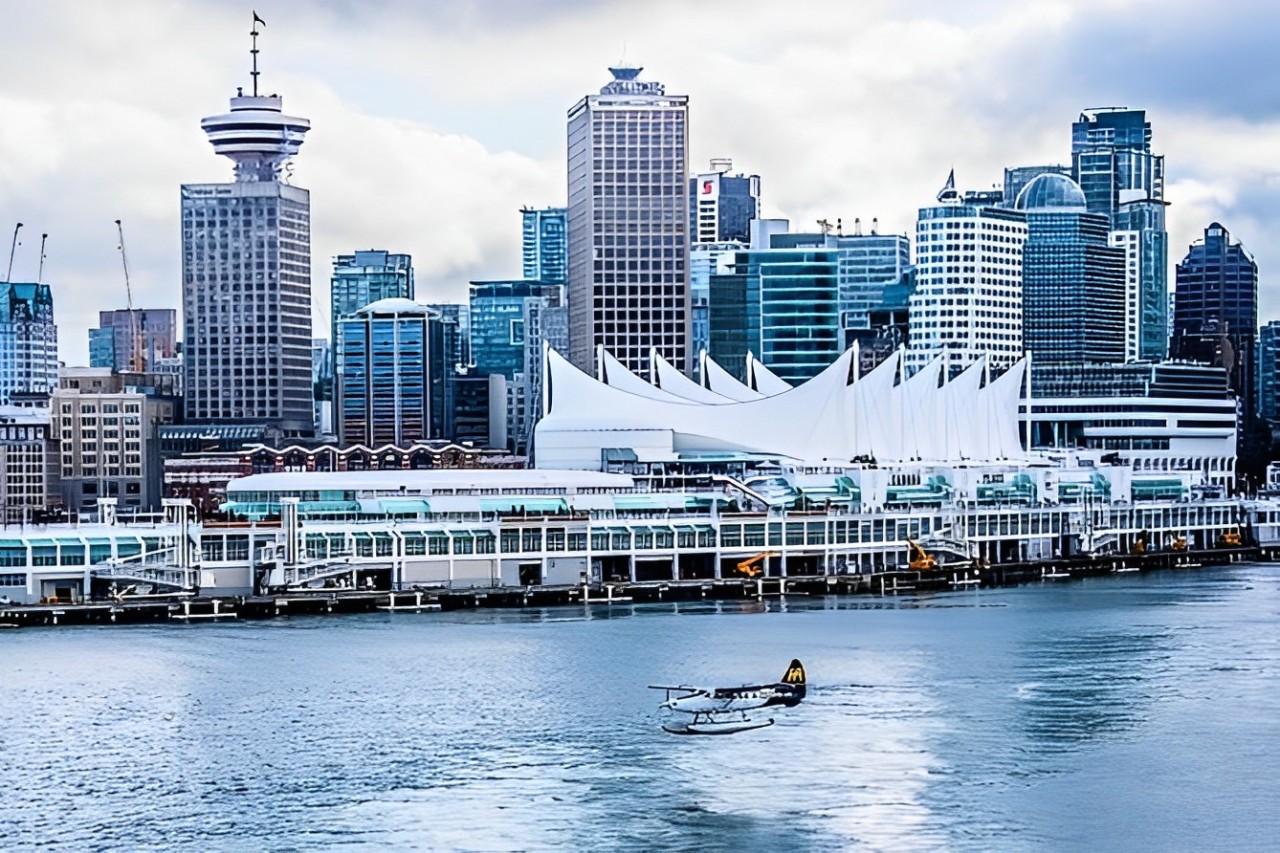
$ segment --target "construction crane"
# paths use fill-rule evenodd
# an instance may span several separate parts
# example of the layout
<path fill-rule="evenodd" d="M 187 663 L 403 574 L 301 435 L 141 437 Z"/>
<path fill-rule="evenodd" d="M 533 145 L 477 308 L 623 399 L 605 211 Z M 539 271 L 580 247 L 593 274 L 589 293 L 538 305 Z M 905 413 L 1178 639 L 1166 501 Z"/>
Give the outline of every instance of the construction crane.
<path fill-rule="evenodd" d="M 119 243 L 118 248 L 121 254 L 125 283 L 130 336 L 129 369 L 134 372 L 145 372 L 142 342 L 138 327 L 137 316 L 134 310 L 131 289 L 125 242 L 121 220 L 117 218 L 116 223 L 118 231 Z"/>
<path fill-rule="evenodd" d="M 937 560 L 931 555 L 916 541 L 908 539 L 907 542 L 912 554 L 909 564 L 909 568 L 914 571 L 932 571 L 938 568 Z"/>
<path fill-rule="evenodd" d="M 764 552 L 740 561 L 737 565 L 737 572 L 749 578 L 755 578 L 761 575 L 763 571 L 762 567 L 758 563 L 771 557 L 780 556 L 777 552 Z"/>

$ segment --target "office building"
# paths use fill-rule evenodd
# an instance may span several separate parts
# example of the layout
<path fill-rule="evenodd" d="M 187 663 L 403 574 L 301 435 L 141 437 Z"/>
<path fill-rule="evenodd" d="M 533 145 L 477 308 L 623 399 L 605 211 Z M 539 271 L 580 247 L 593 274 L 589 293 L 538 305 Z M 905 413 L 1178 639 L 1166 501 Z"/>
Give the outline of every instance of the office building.
<path fill-rule="evenodd" d="M 1062 165 L 1033 165 L 1035 166 L 1007 167 L 1004 172 L 1004 181 L 1002 197 L 1002 206 L 1012 208 L 1023 188 L 1033 180 L 1043 174 L 1055 174 L 1071 177 L 1071 167 Z"/>
<path fill-rule="evenodd" d="M 689 281 L 691 328 L 691 351 L 694 356 L 693 372 L 689 376 L 696 376 L 698 365 L 698 354 L 710 347 L 710 292 L 712 275 L 726 275 L 738 252 L 747 250 L 748 245 L 740 241 L 695 243 L 690 246 L 689 261 Z"/>
<path fill-rule="evenodd" d="M 335 377 L 337 432 L 341 444 L 363 444 L 374 448 L 386 444 L 401 445 L 419 440 L 446 437 L 451 414 L 450 379 L 455 372 L 448 361 L 453 350 L 457 325 L 443 319 L 430 306 L 403 299 L 385 299 L 365 306 L 338 323 L 335 348 L 337 369 Z"/>
<path fill-rule="evenodd" d="M 667 95 L 662 83 L 639 81 L 640 67 L 611 67 L 612 79 L 598 94 L 584 97 L 568 111 L 568 195 L 570 356 L 581 369 L 591 370 L 597 345 L 604 345 L 632 370 L 647 371 L 651 346 L 672 363 L 686 371 L 689 364 L 688 224 L 687 97 Z"/>
<path fill-rule="evenodd" d="M 536 280 L 546 284 L 565 285 L 568 277 L 567 209 L 562 207 L 551 207 L 542 209 L 522 208 L 522 277 L 527 280 Z"/>
<path fill-rule="evenodd" d="M 1082 112 L 1072 127 L 1072 176 L 1085 194 L 1088 212 L 1106 214 L 1110 219 L 1112 232 L 1128 233 L 1115 241 L 1136 259 L 1138 359 L 1159 360 L 1167 356 L 1169 332 L 1166 313 L 1168 256 L 1164 193 L 1164 158 L 1151 152 L 1151 127 L 1142 109 L 1110 108 Z"/>
<path fill-rule="evenodd" d="M 307 190 L 288 184 L 288 161 L 297 153 L 310 126 L 308 119 L 285 115 L 280 96 L 259 94 L 255 52 L 251 95 L 238 89 L 227 113 L 202 119 L 201 125 L 217 153 L 234 161 L 234 183 L 182 185 L 185 411 L 188 422 L 234 426 L 252 423 L 276 429 L 288 436 L 310 436 L 314 429 L 311 368 L 310 198 Z"/>
<path fill-rule="evenodd" d="M 1274 320 L 1260 326 L 1259 333 L 1257 363 L 1257 379 L 1258 399 L 1257 414 L 1275 429 L 1280 428 L 1280 321 Z"/>
<path fill-rule="evenodd" d="M 1221 366 L 1227 370 L 1231 388 L 1245 405 L 1245 411 L 1254 411 L 1258 403 L 1254 387 L 1256 369 L 1255 341 L 1258 325 L 1258 272 L 1256 263 L 1239 242 L 1233 242 L 1229 233 L 1221 224 L 1214 222 L 1205 229 L 1203 239 L 1190 246 L 1186 255 L 1176 268 L 1175 301 L 1172 342 L 1173 356 Z"/>
<path fill-rule="evenodd" d="M 746 382 L 745 356 L 750 352 L 780 379 L 794 385 L 816 376 L 843 352 L 839 319 L 838 250 L 809 246 L 737 252 L 725 273 L 712 274 L 709 298 L 709 355 L 738 378 Z"/>
<path fill-rule="evenodd" d="M 50 471 L 49 461 L 51 454 L 49 431 L 50 410 L 0 406 L 0 510 L 6 523 L 30 521 L 35 511 L 44 509 L 50 504 L 48 486 Z"/>
<path fill-rule="evenodd" d="M 938 205 L 919 210 L 916 246 L 916 287 L 910 298 L 910 365 L 921 366 L 939 352 L 947 352 L 952 366 L 965 365 L 986 355 L 992 367 L 1009 367 L 1023 352 L 1022 281 L 1022 253 L 1028 230 L 1023 212 L 999 207 L 1001 193 L 958 192 L 952 173 L 937 197 Z"/>
<path fill-rule="evenodd" d="M 0 405 L 11 403 L 17 398 L 39 398 L 50 393 L 56 388 L 58 363 L 57 337 L 51 288 L 48 284 L 34 283 L 0 282 Z"/>
<path fill-rule="evenodd" d="M 479 375 L 499 374 L 512 380 L 524 368 L 526 327 L 525 305 L 530 301 L 560 305 L 561 286 L 544 284 L 535 280 L 504 280 L 500 281 L 471 281 L 468 306 L 471 364 Z"/>
<path fill-rule="evenodd" d="M 1026 216 L 1027 235 L 1023 250 L 1023 342 L 1037 362 L 1112 363 L 1125 361 L 1125 250 L 1109 245 L 1109 221 L 1105 215 L 1088 213 L 1084 194 L 1075 182 L 1061 174 L 1045 173 L 1028 182 L 1015 201 L 1015 208 Z"/>
<path fill-rule="evenodd" d="M 696 174 L 689 182 L 690 214 L 689 237 L 690 243 L 750 242 L 751 222 L 760 217 L 760 179 L 758 175 L 730 174 L 733 162 L 729 159 L 713 159 L 710 163 L 710 170 Z"/>
<path fill-rule="evenodd" d="M 334 328 L 330 340 L 336 340 L 337 323 L 369 304 L 386 299 L 402 299 L 413 300 L 415 296 L 414 272 L 411 255 L 390 253 L 384 250 L 367 250 L 334 257 L 331 280 L 330 315 Z"/>
<path fill-rule="evenodd" d="M 50 402 L 50 438 L 58 445 L 58 479 L 62 502 L 69 511 L 83 511 L 98 506 L 100 498 L 116 498 L 119 507 L 138 511 L 158 509 L 162 492 L 162 465 L 156 435 L 158 426 L 174 423 L 181 402 L 173 395 L 153 393 L 152 389 L 131 383 L 135 380 L 104 368 L 67 369 Z"/>
<path fill-rule="evenodd" d="M 110 368 L 118 372 L 150 372 L 161 359 L 173 358 L 177 351 L 177 313 L 175 309 L 121 309 L 99 312 L 99 328 L 89 330 L 90 342 L 90 366 Z"/>

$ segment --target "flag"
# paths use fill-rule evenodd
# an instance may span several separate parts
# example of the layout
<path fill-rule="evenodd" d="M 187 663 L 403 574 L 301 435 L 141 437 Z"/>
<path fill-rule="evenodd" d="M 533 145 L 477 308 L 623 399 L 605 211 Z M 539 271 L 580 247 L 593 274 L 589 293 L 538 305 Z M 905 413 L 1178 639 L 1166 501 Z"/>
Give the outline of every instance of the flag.
<path fill-rule="evenodd" d="M 255 25 L 260 24 L 265 27 L 266 25 L 264 20 L 253 10 L 253 20 Z"/>

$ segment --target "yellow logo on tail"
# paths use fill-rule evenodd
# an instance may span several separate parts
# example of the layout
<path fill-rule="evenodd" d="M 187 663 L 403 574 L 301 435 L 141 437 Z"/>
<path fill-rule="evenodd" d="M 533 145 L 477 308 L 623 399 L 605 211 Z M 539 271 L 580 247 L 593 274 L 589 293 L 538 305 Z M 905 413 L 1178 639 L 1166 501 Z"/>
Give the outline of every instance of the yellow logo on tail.
<path fill-rule="evenodd" d="M 783 679 L 783 683 L 790 684 L 804 684 L 806 680 L 805 670 L 802 664 L 797 660 L 793 660 Z"/>

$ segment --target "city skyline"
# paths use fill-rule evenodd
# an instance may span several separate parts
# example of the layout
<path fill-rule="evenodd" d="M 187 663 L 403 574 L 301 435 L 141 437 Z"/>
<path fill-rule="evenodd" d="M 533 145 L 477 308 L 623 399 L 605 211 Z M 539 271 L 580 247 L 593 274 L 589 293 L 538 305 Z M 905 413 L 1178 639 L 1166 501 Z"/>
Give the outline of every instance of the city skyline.
<path fill-rule="evenodd" d="M 1203 17 L 1194 4 L 985 4 L 956 11 L 937 3 L 916 7 L 909 18 L 889 4 L 867 11 L 828 7 L 790 20 L 735 18 L 729 5 L 656 4 L 640 10 L 620 4 L 461 3 L 426 14 L 394 2 L 366 15 L 342 3 L 262 4 L 261 84 L 314 123 L 291 180 L 313 192 L 313 304 L 326 305 L 330 258 L 365 247 L 413 254 L 423 300 L 464 302 L 468 280 L 513 278 L 520 270 L 520 208 L 565 205 L 565 113 L 580 96 L 608 81 L 607 66 L 624 57 L 690 99 L 689 168 L 693 173 L 713 157 L 733 157 L 735 169 L 763 176 L 763 215 L 788 217 L 802 230 L 818 219 L 879 219 L 882 233 L 908 233 L 952 166 L 965 189 L 998 184 L 1005 166 L 1070 161 L 1070 124 L 1084 108 L 1116 103 L 1147 110 L 1155 148 L 1166 157 L 1170 265 L 1211 221 L 1221 221 L 1259 261 L 1262 321 L 1276 317 L 1280 302 L 1266 287 L 1268 271 L 1280 255 L 1264 241 L 1280 217 L 1268 153 L 1280 136 L 1263 50 L 1278 28 L 1256 3 Z M 123 218 L 128 235 L 135 306 L 171 308 L 180 304 L 179 184 L 228 180 L 226 162 L 211 156 L 198 121 L 217 111 L 238 86 L 249 86 L 249 10 L 190 1 L 174 6 L 129 2 L 76 15 L 19 2 L 8 14 L 15 49 L 0 86 L 9 121 L 0 138 L 0 234 L 25 222 L 12 280 L 35 279 L 40 233 L 50 233 L 44 279 L 53 286 L 62 358 L 70 364 L 88 363 L 87 333 L 101 310 L 124 308 L 125 294 L 112 220 Z M 313 310 L 316 331 L 327 333 L 327 322 Z M 570 62 L 554 46 L 573 44 Z"/>

